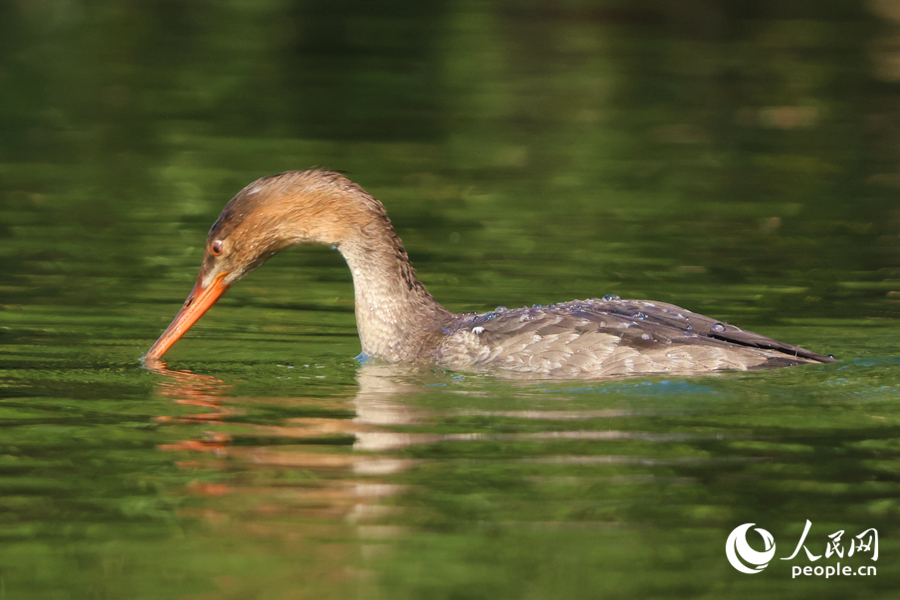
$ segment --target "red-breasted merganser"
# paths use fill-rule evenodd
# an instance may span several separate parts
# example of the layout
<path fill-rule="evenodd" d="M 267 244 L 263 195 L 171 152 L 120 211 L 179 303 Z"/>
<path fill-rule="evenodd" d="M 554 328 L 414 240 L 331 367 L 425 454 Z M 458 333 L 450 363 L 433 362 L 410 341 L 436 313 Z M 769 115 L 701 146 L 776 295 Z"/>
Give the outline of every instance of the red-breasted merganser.
<path fill-rule="evenodd" d="M 687 374 L 726 369 L 744 370 L 767 367 L 830 362 L 835 359 L 765 337 L 666 303 L 621 299 L 615 296 L 514 309 L 498 309 L 484 314 L 450 312 L 437 302 L 419 280 L 381 202 L 339 173 L 325 170 L 305 170 L 264 177 L 243 188 L 227 205 L 210 230 L 197 283 L 172 323 L 144 356 L 145 361 L 159 359 L 233 284 L 285 248 L 299 244 L 328 244 L 340 250 L 352 272 L 355 291 L 355 312 L 363 356 L 391 362 L 429 363 L 453 369 L 497 368 L 545 376 L 589 378 L 648 373 Z"/>

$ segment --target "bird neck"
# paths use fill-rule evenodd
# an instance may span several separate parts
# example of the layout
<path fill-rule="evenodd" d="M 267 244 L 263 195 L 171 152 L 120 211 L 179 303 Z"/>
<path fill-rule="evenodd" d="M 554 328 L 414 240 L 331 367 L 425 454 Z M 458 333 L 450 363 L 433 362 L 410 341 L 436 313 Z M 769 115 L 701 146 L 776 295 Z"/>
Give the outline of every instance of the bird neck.
<path fill-rule="evenodd" d="M 338 248 L 351 269 L 355 293 L 355 313 L 363 354 L 394 362 L 419 360 L 426 353 L 428 341 L 440 331 L 441 325 L 451 314 L 434 299 L 417 277 L 401 241 L 394 231 L 388 219 L 384 216 L 357 230 L 357 235 L 339 244 Z"/>

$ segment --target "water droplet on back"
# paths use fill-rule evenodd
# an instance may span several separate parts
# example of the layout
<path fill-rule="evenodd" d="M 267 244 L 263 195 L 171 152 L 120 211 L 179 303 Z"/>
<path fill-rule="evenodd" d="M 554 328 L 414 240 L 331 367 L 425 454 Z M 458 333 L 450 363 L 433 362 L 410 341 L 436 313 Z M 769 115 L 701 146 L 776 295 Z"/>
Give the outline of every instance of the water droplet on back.
<path fill-rule="evenodd" d="M 637 311 L 633 313 L 632 312 L 631 318 L 636 319 L 642 320 L 647 318 L 648 316 L 647 314 L 641 311 Z"/>
<path fill-rule="evenodd" d="M 717 322 L 713 324 L 711 328 L 713 332 L 721 333 L 725 331 L 725 325 L 721 323 Z"/>
<path fill-rule="evenodd" d="M 602 297 L 602 300 L 607 301 L 616 301 L 621 299 L 618 295 L 614 294 L 607 294 Z"/>

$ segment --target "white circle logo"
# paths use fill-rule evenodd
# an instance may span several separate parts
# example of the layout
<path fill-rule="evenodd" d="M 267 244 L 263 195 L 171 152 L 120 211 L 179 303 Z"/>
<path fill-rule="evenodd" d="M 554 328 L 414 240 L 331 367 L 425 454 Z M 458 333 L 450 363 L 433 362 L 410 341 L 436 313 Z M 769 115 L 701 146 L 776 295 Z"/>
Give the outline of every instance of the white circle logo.
<path fill-rule="evenodd" d="M 766 530 L 759 528 L 755 528 L 762 538 L 765 545 L 765 551 L 759 552 L 750 547 L 746 539 L 747 531 L 756 523 L 746 523 L 735 528 L 730 534 L 726 542 L 726 555 L 731 565 L 740 572 L 751 574 L 760 573 L 774 557 L 776 546 L 772 535 Z M 748 568 L 744 563 L 753 566 Z"/>

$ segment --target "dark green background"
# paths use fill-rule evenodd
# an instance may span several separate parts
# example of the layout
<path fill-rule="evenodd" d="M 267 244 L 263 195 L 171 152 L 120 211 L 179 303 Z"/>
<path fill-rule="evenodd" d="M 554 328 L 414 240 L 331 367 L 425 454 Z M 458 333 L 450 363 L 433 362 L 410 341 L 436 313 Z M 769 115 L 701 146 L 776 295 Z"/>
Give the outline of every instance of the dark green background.
<path fill-rule="evenodd" d="M 898 420 L 900 281 L 900 8 L 888 0 L 861 2 L 463 2 L 119 1 L 0 1 L 0 598 L 598 598 L 887 598 L 898 588 Z M 458 312 L 615 294 L 668 301 L 844 360 L 833 365 L 699 378 L 578 382 L 514 382 L 493 375 L 359 367 L 349 272 L 338 254 L 324 247 L 288 251 L 240 283 L 168 354 L 170 372 L 143 371 L 137 360 L 169 322 L 194 283 L 207 229 L 230 196 L 258 176 L 314 165 L 342 170 L 384 202 L 423 280 L 437 298 Z M 881 545 L 876 578 L 790 579 L 790 565 L 826 564 L 776 560 L 760 575 L 741 575 L 725 561 L 724 541 L 735 526 L 751 521 L 774 534 L 780 558 L 791 554 L 807 519 L 813 522 L 808 546 L 821 555 L 829 533 L 878 528 Z"/>

